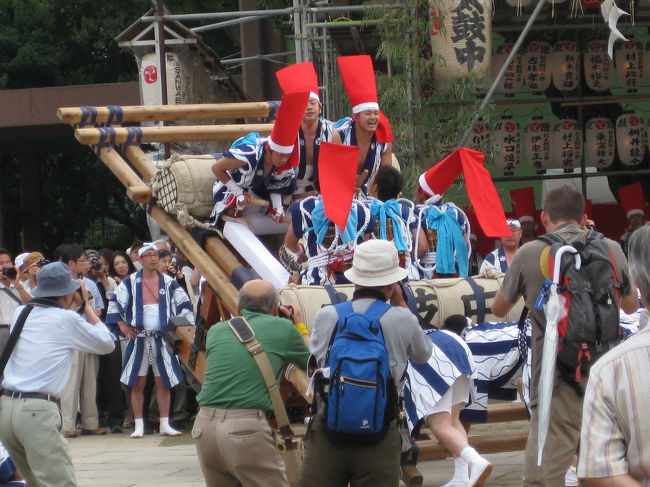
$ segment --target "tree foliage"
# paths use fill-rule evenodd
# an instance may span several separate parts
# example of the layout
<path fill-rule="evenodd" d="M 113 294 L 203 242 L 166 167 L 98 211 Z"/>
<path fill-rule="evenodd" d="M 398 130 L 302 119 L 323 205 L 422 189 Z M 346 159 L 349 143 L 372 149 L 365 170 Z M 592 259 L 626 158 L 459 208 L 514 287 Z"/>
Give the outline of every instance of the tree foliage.
<path fill-rule="evenodd" d="M 431 27 L 429 17 L 430 8 L 445 12 L 445 0 L 404 0 L 395 8 L 375 8 L 366 13 L 366 18 L 377 21 L 377 32 L 381 39 L 381 45 L 377 54 L 379 58 L 385 59 L 389 67 L 389 74 L 377 75 L 378 87 L 383 111 L 389 115 L 396 137 L 395 150 L 405 168 L 408 189 L 415 187 L 415 178 L 424 170 L 450 153 L 456 145 L 469 125 L 480 103 L 476 95 L 481 79 L 475 75 L 452 81 L 448 86 L 444 86 L 436 79 L 435 68 L 445 61 L 439 55 L 431 52 Z M 482 115 L 487 119 L 492 115 L 489 110 Z M 480 147 L 490 153 L 490 147 Z"/>

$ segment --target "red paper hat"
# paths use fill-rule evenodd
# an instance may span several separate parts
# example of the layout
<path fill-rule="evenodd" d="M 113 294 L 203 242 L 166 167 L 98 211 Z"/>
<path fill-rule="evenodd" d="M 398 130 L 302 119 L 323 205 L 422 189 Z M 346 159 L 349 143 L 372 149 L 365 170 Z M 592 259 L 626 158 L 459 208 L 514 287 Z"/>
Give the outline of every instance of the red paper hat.
<path fill-rule="evenodd" d="M 371 57 L 368 55 L 360 55 L 356 56 L 350 56 L 338 57 L 337 60 L 341 77 L 349 99 L 352 105 L 352 112 L 356 114 L 366 110 L 379 110 L 378 98 L 377 94 L 374 70 Z M 387 117 L 380 110 L 379 117 L 379 122 L 376 134 L 377 141 L 381 143 L 386 143 L 394 141 L 391 125 Z"/>
<path fill-rule="evenodd" d="M 587 216 L 588 219 L 593 220 L 593 207 L 592 200 L 590 199 L 585 199 L 584 204 L 584 212 Z"/>
<path fill-rule="evenodd" d="M 635 214 L 644 214 L 645 199 L 643 189 L 640 182 L 639 182 L 626 186 L 620 187 L 618 191 L 621 204 L 628 218 Z"/>
<path fill-rule="evenodd" d="M 512 201 L 513 216 L 521 222 L 534 222 L 536 213 L 535 196 L 533 187 L 526 187 L 509 191 Z"/>
<path fill-rule="evenodd" d="M 341 229 L 345 228 L 351 209 L 355 189 L 357 164 L 360 150 L 358 146 L 353 146 L 322 142 L 319 151 L 318 178 L 326 217 Z"/>
<path fill-rule="evenodd" d="M 480 225 L 486 237 L 510 237 L 511 233 L 506 221 L 506 216 L 490 175 L 483 165 L 484 159 L 484 153 L 464 147 L 461 147 L 420 176 L 419 181 L 420 187 L 431 196 L 438 196 L 438 200 L 460 174 L 464 174 L 467 192 Z"/>
<path fill-rule="evenodd" d="M 308 91 L 311 99 L 313 98 L 320 102 L 319 93 L 319 88 L 317 76 L 313 63 L 309 62 L 304 62 L 288 66 L 276 72 L 275 74 L 283 94 Z"/>
<path fill-rule="evenodd" d="M 309 92 L 303 92 L 289 93 L 282 97 L 281 104 L 278 110 L 271 134 L 268 139 L 269 146 L 273 151 L 284 154 L 290 154 L 293 150 L 302 119 L 309 99 Z"/>

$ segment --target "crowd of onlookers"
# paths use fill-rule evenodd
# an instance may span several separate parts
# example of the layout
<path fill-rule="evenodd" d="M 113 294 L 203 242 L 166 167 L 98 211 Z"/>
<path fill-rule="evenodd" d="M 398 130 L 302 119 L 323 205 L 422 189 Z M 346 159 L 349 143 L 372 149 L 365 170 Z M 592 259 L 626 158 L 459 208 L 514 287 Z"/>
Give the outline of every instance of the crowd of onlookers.
<path fill-rule="evenodd" d="M 77 245 L 61 244 L 48 256 L 38 251 L 24 252 L 14 256 L 8 250 L 0 248 L 0 349 L 4 348 L 9 336 L 9 326 L 12 322 L 14 312 L 19 305 L 29 302 L 31 298 L 30 290 L 36 287 L 36 278 L 41 268 L 51 262 L 60 261 L 68 265 L 74 277 L 83 278 L 92 298 L 93 306 L 101 319 L 105 321 L 109 303 L 117 287 L 126 277 L 142 268 L 138 251 L 145 242 L 136 241 L 126 250 L 100 249 L 83 249 Z M 133 415 L 130 405 L 130 397 L 120 379 L 124 349 L 128 340 L 120 333 L 116 325 L 110 327 L 120 343 L 111 354 L 103 355 L 76 353 L 68 386 L 60 398 L 66 438 L 74 438 L 80 433 L 86 435 L 100 435 L 109 432 L 120 432 L 124 429 L 133 427 Z M 175 249 L 170 241 L 162 239 L 152 243 L 158 248 L 158 271 L 175 279 L 191 299 L 194 307 L 198 300 L 199 275 L 179 249 Z M 183 428 L 192 414 L 193 395 L 184 383 L 172 391 L 171 422 L 178 428 Z M 154 397 L 153 376 L 149 373 L 145 394 L 145 404 L 151 404 L 148 421 L 145 413 L 144 434 L 154 431 L 158 417 Z M 187 400 L 188 393 L 190 397 L 189 407 Z"/>

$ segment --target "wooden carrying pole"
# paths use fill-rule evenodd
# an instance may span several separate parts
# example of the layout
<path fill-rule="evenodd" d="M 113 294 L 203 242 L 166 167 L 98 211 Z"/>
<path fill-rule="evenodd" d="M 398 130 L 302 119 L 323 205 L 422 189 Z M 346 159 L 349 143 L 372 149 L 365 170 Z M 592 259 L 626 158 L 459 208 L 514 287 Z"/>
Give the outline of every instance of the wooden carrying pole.
<path fill-rule="evenodd" d="M 271 111 L 271 106 L 266 102 L 243 102 L 241 103 L 201 104 L 179 105 L 126 106 L 118 107 L 121 112 L 120 122 L 127 123 L 146 121 L 210 120 L 215 119 L 235 119 L 268 117 Z M 82 122 L 85 110 L 80 107 L 62 107 L 57 110 L 57 116 L 64 124 L 78 124 Z M 105 123 L 111 120 L 116 122 L 116 109 L 107 107 L 92 107 L 96 114 L 91 120 L 83 120 L 95 123 Z"/>
<path fill-rule="evenodd" d="M 241 124 L 239 125 L 207 125 L 183 126 L 140 127 L 142 135 L 141 142 L 147 143 L 158 142 L 203 141 L 226 140 L 234 140 L 251 132 L 257 132 L 263 135 L 269 135 L 274 124 Z M 106 129 L 102 129 L 91 127 L 75 129 L 75 137 L 82 145 L 96 145 L 102 142 L 119 145 L 126 143 L 132 133 L 129 128 L 121 127 L 110 127 L 111 135 L 108 140 L 102 141 L 102 135 Z"/>

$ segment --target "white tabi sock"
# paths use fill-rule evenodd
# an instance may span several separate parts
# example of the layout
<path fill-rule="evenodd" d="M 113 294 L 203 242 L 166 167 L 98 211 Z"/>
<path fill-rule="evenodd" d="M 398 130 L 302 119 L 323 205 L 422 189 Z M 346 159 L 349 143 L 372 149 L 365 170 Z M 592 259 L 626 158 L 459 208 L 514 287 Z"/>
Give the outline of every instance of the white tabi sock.
<path fill-rule="evenodd" d="M 176 430 L 169 425 L 169 418 L 167 417 L 160 417 L 160 434 L 166 436 L 180 436 L 182 433 Z"/>
<path fill-rule="evenodd" d="M 131 438 L 141 438 L 143 437 L 144 429 L 144 425 L 143 418 L 135 418 L 134 421 L 134 430 L 132 434 L 131 433 Z"/>

